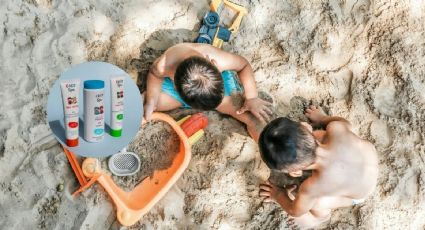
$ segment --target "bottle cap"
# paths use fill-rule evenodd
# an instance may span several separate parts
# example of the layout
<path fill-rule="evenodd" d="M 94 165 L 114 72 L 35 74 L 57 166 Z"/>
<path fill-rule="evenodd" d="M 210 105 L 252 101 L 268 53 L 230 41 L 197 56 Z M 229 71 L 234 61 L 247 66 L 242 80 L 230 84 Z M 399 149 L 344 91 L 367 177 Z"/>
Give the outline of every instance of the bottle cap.
<path fill-rule="evenodd" d="M 122 133 L 122 129 L 116 130 L 111 129 L 110 135 L 114 137 L 121 137 Z"/>
<path fill-rule="evenodd" d="M 84 82 L 84 89 L 103 89 L 104 87 L 104 81 L 100 80 L 87 80 L 85 81 Z"/>
<path fill-rule="evenodd" d="M 66 139 L 66 142 L 67 146 L 72 147 L 78 146 L 79 143 L 79 139 L 78 138 L 74 139 L 70 140 L 72 139 Z"/>

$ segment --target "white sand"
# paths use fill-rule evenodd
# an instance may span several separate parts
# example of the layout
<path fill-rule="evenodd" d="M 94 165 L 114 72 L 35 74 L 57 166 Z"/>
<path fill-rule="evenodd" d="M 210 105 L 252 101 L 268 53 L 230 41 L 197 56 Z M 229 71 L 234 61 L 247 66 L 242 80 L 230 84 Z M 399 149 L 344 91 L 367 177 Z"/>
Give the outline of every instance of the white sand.
<path fill-rule="evenodd" d="M 288 113 L 290 100 L 294 95 L 317 101 L 330 114 L 342 116 L 350 120 L 360 136 L 374 142 L 380 155 L 380 177 L 376 192 L 361 205 L 334 211 L 331 220 L 322 227 L 328 229 L 424 229 L 425 225 L 425 42 L 425 3 L 419 0 L 385 1 L 350 0 L 344 1 L 235 1 L 247 6 L 249 13 L 241 27 L 241 31 L 224 49 L 243 55 L 252 63 L 259 87 L 269 92 L 275 97 L 278 108 L 283 114 Z M 101 60 L 115 64 L 127 71 L 136 79 L 139 73 L 145 73 L 150 61 L 168 47 L 179 42 L 193 40 L 201 18 L 208 8 L 208 1 L 135 0 L 131 1 L 69 1 L 27 0 L 22 1 L 0 1 L 0 86 L 0 223 L 1 229 L 116 229 L 120 227 L 115 218 L 115 210 L 107 196 L 98 185 L 74 199 L 69 194 L 78 187 L 65 157 L 46 124 L 45 108 L 49 88 L 64 69 L 87 60 Z M 286 214 L 275 204 L 262 204 L 258 196 L 258 183 L 268 178 L 270 172 L 261 161 L 255 143 L 249 139 L 242 125 L 233 119 L 209 111 L 210 124 L 205 138 L 193 148 L 194 156 L 188 169 L 173 188 L 134 228 L 163 229 L 286 229 Z M 59 184 L 64 184 L 64 191 L 56 191 Z"/>

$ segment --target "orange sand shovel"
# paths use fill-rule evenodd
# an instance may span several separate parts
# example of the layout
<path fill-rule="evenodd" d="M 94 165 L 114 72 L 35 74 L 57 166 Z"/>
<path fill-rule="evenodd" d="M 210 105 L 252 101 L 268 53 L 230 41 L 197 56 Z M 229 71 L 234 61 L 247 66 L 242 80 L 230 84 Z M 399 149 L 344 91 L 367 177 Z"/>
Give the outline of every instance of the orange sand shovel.
<path fill-rule="evenodd" d="M 203 134 L 203 128 L 207 127 L 208 122 L 207 118 L 201 114 L 197 114 L 188 116 L 177 122 L 168 115 L 160 113 L 155 113 L 151 116 L 153 120 L 160 120 L 169 124 L 175 131 L 180 139 L 180 149 L 169 168 L 154 172 L 153 176 L 146 178 L 130 192 L 125 192 L 115 184 L 111 177 L 101 170 L 100 162 L 94 158 L 87 158 L 82 165 L 82 171 L 78 164 L 77 165 L 80 170 L 73 169 L 81 184 L 80 177 L 81 170 L 86 177 L 91 178 L 89 182 L 83 183 L 81 188 L 73 194 L 77 194 L 90 186 L 96 181 L 103 186 L 106 191 L 111 197 L 117 208 L 117 217 L 119 222 L 125 226 L 130 226 L 134 224 L 158 202 L 163 197 L 182 174 L 189 164 L 191 157 L 191 144 L 195 143 Z M 189 139 L 187 135 L 190 135 Z"/>

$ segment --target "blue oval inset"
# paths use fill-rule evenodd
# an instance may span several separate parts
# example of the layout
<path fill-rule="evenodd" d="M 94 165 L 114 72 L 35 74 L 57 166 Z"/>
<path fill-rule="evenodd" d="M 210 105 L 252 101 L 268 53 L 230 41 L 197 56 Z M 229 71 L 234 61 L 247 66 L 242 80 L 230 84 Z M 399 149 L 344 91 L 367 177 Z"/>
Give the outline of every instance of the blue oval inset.
<path fill-rule="evenodd" d="M 104 131 L 104 129 L 95 129 L 94 132 L 96 135 L 101 135 Z"/>

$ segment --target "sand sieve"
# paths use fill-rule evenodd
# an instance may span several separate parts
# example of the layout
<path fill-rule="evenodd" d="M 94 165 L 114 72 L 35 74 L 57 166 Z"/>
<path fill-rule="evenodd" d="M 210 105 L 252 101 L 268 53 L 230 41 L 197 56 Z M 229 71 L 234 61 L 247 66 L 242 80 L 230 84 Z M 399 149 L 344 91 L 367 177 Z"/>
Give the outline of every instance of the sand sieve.
<path fill-rule="evenodd" d="M 111 156 L 108 161 L 108 165 L 109 169 L 114 175 L 119 176 L 127 176 L 132 175 L 136 173 L 140 170 L 140 159 L 138 155 L 132 152 L 127 152 L 126 148 L 125 148 L 118 153 Z"/>

